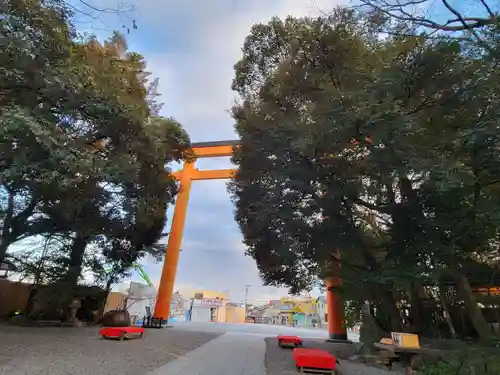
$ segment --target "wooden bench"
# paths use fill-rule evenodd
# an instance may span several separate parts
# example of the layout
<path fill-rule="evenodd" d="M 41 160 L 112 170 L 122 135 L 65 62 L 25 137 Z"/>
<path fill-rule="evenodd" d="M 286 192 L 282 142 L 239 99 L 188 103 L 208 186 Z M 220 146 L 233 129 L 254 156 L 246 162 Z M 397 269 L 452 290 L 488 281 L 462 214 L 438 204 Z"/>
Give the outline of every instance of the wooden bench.
<path fill-rule="evenodd" d="M 99 333 L 102 338 L 120 340 L 136 338 L 142 338 L 144 332 L 144 328 L 140 327 L 135 327 L 130 326 L 126 327 L 105 327 L 101 329 Z"/>
<path fill-rule="evenodd" d="M 302 339 L 298 336 L 294 336 L 278 335 L 277 338 L 279 347 L 302 347 Z"/>
<path fill-rule="evenodd" d="M 374 343 L 374 346 L 384 351 L 391 353 L 391 356 L 398 356 L 401 363 L 405 369 L 406 375 L 414 375 L 413 366 L 415 361 L 418 356 L 422 354 L 437 356 L 442 351 L 438 350 L 429 348 L 411 348 L 400 347 L 393 345 L 378 343 Z"/>
<path fill-rule="evenodd" d="M 328 352 L 324 350 L 317 349 L 303 348 L 294 348 L 293 351 L 293 355 L 296 365 L 300 373 L 306 372 L 323 373 L 331 374 L 335 374 L 336 370 L 336 366 L 338 362 L 336 358 Z"/>
<path fill-rule="evenodd" d="M 400 356 L 394 353 L 390 352 L 383 352 L 377 356 L 376 363 L 386 365 L 389 369 L 393 369 L 392 368 L 393 363 L 400 362 L 401 360 Z"/>

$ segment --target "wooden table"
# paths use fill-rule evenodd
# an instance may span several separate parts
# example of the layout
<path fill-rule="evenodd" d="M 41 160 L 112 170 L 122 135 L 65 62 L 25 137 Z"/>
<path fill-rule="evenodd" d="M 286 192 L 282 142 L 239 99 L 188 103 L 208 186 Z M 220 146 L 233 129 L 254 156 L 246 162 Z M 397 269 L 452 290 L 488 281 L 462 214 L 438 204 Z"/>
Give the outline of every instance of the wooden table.
<path fill-rule="evenodd" d="M 419 355 L 424 354 L 431 354 L 435 355 L 441 351 L 439 350 L 427 348 L 410 348 L 400 347 L 393 345 L 384 344 L 378 343 L 374 343 L 374 346 L 380 349 L 388 351 L 400 357 L 402 365 L 405 367 L 405 373 L 408 375 L 414 375 L 413 366 L 416 359 Z"/>

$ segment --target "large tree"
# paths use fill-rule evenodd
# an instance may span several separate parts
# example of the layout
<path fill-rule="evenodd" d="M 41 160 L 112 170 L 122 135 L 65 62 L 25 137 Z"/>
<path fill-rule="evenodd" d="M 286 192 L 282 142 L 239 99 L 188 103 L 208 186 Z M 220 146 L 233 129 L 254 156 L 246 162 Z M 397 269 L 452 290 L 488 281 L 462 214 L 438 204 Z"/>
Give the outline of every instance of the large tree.
<path fill-rule="evenodd" d="M 47 235 L 56 233 L 66 236 L 69 245 L 60 249 L 67 252 L 66 274 L 61 279 L 69 297 L 81 274 L 84 257 L 88 245 L 105 241 L 104 254 L 108 260 L 125 267 L 144 255 L 163 235 L 166 209 L 176 193 L 175 179 L 168 177 L 167 163 L 185 157 L 189 142 L 187 134 L 175 120 L 159 117 L 158 112 L 161 105 L 155 101 L 157 82 L 149 83 L 143 56 L 128 50 L 124 37 L 117 32 L 102 44 L 94 38 L 80 40 L 73 31 L 69 10 L 58 2 L 33 1 L 29 2 L 10 1 L 2 4 L 1 12 L 4 16 L 0 21 L 3 47 L 0 56 L 3 62 L 0 77 L 2 88 L 0 103 L 2 168 L 1 172 L 2 202 L 0 260 L 4 257 L 10 245 L 18 240 L 38 234 Z"/>
<path fill-rule="evenodd" d="M 0 180 L 2 190 L 0 259 L 3 259 L 10 244 L 31 235 L 43 234 L 48 228 L 42 216 L 34 216 L 40 202 L 58 186 L 72 186 L 76 180 L 78 171 L 90 172 L 94 156 L 82 144 L 78 145 L 75 139 L 67 136 L 61 129 L 61 121 L 65 119 L 64 103 L 72 96 L 68 86 L 69 59 L 74 32 L 66 21 L 68 14 L 62 9 L 44 7 L 38 2 L 6 1 L 0 5 L 1 18 L 0 23 L 0 61 L 2 68 L 0 75 L 1 88 L 0 111 L 2 126 L 0 131 L 1 163 Z"/>
<path fill-rule="evenodd" d="M 479 254 L 492 253 L 491 244 L 499 233 L 493 219 L 499 214 L 496 206 L 470 208 L 469 188 L 477 179 L 458 181 L 474 173 L 467 144 L 477 142 L 479 132 L 492 145 L 482 151 L 488 154 L 488 164 L 480 163 L 484 178 L 496 173 L 498 152 L 498 126 L 491 116 L 499 111 L 494 84 L 498 73 L 496 65 L 455 40 L 431 40 L 417 35 L 378 37 L 379 23 L 372 15 L 337 9 L 331 16 L 315 19 L 275 19 L 268 24 L 254 26 L 244 46 L 244 57 L 236 66 L 236 76 L 233 86 L 243 99 L 234 109 L 237 130 L 242 139 L 242 147 L 236 151 L 234 160 L 241 167 L 231 187 L 237 206 L 236 215 L 251 255 L 255 258 L 265 280 L 299 289 L 311 282 L 331 276 L 338 248 L 345 288 L 352 298 L 373 301 L 388 320 L 385 328 L 395 330 L 405 324 L 396 306 L 403 300 L 410 300 L 413 323 L 422 331 L 426 318 L 421 301 L 427 284 L 436 282 L 443 276 L 435 271 L 445 263 L 461 293 L 478 334 L 487 338 L 491 333 L 472 295 L 467 264 L 478 261 Z M 465 241 L 451 240 L 449 219 L 435 215 L 437 211 L 445 212 L 452 203 L 468 218 L 460 223 L 469 230 L 453 228 Z M 482 190 L 476 198 L 485 204 L 499 198 Z M 360 282 L 370 283 L 362 295 L 356 294 Z M 433 201 L 431 208 L 429 197 L 433 194 L 446 194 Z M 461 201 L 451 195 L 459 192 Z M 486 81 L 478 86 L 479 76 Z"/>
<path fill-rule="evenodd" d="M 89 83 L 85 87 L 87 103 L 75 102 L 71 107 L 76 111 L 65 124 L 68 132 L 75 133 L 92 145 L 99 160 L 95 165 L 97 173 L 82 176 L 81 181 L 70 189 L 58 192 L 58 200 L 45 206 L 43 211 L 60 226 L 66 225 L 66 231 L 72 233 L 73 241 L 69 257 L 68 271 L 64 280 L 65 290 L 69 290 L 76 285 L 82 271 L 82 264 L 87 246 L 100 236 L 106 236 L 111 242 L 105 253 L 112 260 L 119 263 L 130 264 L 145 254 L 145 250 L 155 243 L 162 235 L 167 204 L 171 202 L 176 191 L 175 180 L 166 175 L 165 165 L 184 156 L 183 152 L 189 145 L 189 139 L 178 123 L 173 120 L 150 116 L 151 102 L 148 95 L 145 65 L 140 55 L 127 52 L 127 46 L 122 36 L 116 34 L 102 45 L 93 39 L 76 47 L 76 66 L 83 67 L 77 73 L 77 81 Z M 78 117 L 82 111 L 86 115 L 82 120 Z"/>

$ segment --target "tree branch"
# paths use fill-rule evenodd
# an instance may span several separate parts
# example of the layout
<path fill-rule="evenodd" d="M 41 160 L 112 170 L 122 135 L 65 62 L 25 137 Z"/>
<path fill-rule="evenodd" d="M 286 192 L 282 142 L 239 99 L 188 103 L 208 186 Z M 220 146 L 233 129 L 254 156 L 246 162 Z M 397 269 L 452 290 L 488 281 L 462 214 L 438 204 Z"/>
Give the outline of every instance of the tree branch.
<path fill-rule="evenodd" d="M 410 0 L 403 2 L 397 1 L 397 4 L 390 4 L 384 0 L 361 0 L 362 5 L 382 13 L 391 18 L 400 21 L 414 24 L 417 26 L 422 26 L 430 29 L 437 30 L 454 32 L 461 31 L 467 31 L 471 32 L 475 29 L 494 24 L 498 22 L 498 18 L 487 4 L 485 0 L 480 0 L 487 10 L 489 15 L 488 17 L 464 17 L 445 0 L 442 1 L 446 8 L 456 16 L 456 18 L 448 20 L 444 23 L 440 23 L 428 18 L 409 13 L 405 8 L 413 6 L 421 6 L 429 1 L 427 0 Z"/>
<path fill-rule="evenodd" d="M 3 224 L 2 233 L 2 239 L 4 240 L 9 237 L 10 237 L 10 229 L 11 229 L 14 212 L 14 197 L 15 195 L 12 189 L 11 190 L 8 186 L 4 184 L 4 188 L 7 190 L 8 196 L 8 202 L 5 217 Z"/>
<path fill-rule="evenodd" d="M 31 197 L 30 201 L 26 207 L 17 215 L 12 218 L 11 228 L 13 233 L 13 237 L 16 238 L 23 232 L 21 229 L 26 223 L 29 217 L 33 215 L 34 210 L 38 203 L 38 200 L 33 193 Z"/>
<path fill-rule="evenodd" d="M 386 206 L 381 206 L 369 203 L 360 198 L 358 198 L 354 200 L 354 203 L 359 205 L 363 206 L 368 209 L 380 212 L 381 213 L 389 214 L 390 212 L 389 208 Z"/>
<path fill-rule="evenodd" d="M 464 26 L 464 30 L 468 30 L 478 41 L 478 42 L 482 42 L 482 40 L 479 35 L 475 32 L 473 27 L 470 26 L 462 16 L 460 12 L 459 12 L 450 5 L 447 0 L 442 0 L 442 2 L 448 10 L 454 14 L 456 16 L 458 21 Z M 476 23 L 478 22 L 480 21 L 476 21 Z"/>

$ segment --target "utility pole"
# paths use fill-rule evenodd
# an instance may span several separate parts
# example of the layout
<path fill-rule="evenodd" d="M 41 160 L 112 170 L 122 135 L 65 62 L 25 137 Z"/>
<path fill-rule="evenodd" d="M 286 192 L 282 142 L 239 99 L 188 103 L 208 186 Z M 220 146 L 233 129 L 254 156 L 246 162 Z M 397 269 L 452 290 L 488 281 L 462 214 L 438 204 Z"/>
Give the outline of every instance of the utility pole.
<path fill-rule="evenodd" d="M 247 310 L 248 294 L 248 290 L 250 285 L 246 285 L 245 293 L 244 308 L 244 316 L 245 320 L 247 319 L 247 315 L 248 311 Z"/>

